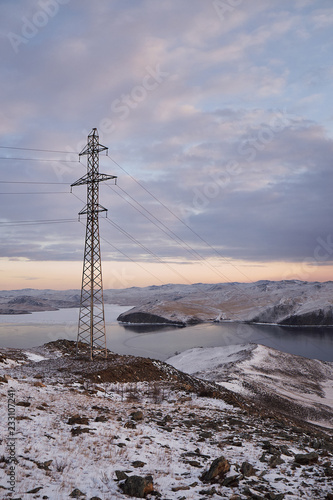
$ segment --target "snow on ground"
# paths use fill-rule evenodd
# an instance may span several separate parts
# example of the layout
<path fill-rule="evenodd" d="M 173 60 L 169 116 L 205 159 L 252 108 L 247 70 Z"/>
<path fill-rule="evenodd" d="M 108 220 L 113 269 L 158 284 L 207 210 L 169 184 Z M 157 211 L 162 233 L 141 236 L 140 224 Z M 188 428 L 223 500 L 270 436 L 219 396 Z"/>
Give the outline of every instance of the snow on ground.
<path fill-rule="evenodd" d="M 263 416 L 229 404 L 224 401 L 184 390 L 178 390 L 165 383 L 93 383 L 87 379 L 82 383 L 63 375 L 61 371 L 42 374 L 40 367 L 47 362 L 28 359 L 24 377 L 21 369 L 0 367 L 0 375 L 6 375 L 8 382 L 0 383 L 2 441 L 0 451 L 0 486 L 2 498 L 47 498 L 56 500 L 66 498 L 77 488 L 89 499 L 93 497 L 108 500 L 129 498 L 121 491 L 115 471 L 125 472 L 128 476 L 152 474 L 155 489 L 163 500 L 186 500 L 232 498 L 233 494 L 244 500 L 253 494 L 253 498 L 277 498 L 280 493 L 285 500 L 308 498 L 312 500 L 324 499 L 332 489 L 332 461 L 333 443 L 322 434 L 279 419 Z M 9 438 L 6 427 L 8 391 L 15 393 L 16 429 L 16 483 L 14 497 L 6 489 L 7 452 L 6 447 Z M 223 455 L 232 467 L 221 482 L 205 483 L 201 480 L 202 473 L 208 470 L 213 460 Z M 243 363 L 244 353 L 256 352 L 255 345 L 231 347 L 223 359 L 228 363 Z M 203 350 L 201 359 L 198 350 L 192 350 L 192 364 L 201 370 L 209 364 L 208 350 Z M 300 465 L 295 462 L 295 454 L 317 452 L 317 461 L 311 465 Z M 247 461 L 255 467 L 250 476 L 241 474 L 241 465 Z M 89 420 L 70 424 L 69 419 L 76 415 Z M 184 353 L 182 366 L 190 365 L 190 354 Z M 263 350 L 259 349 L 254 358 L 262 357 Z M 214 371 L 218 366 L 218 358 L 213 360 Z M 132 416 L 137 411 L 142 411 L 142 416 Z"/>
<path fill-rule="evenodd" d="M 30 361 L 34 361 L 36 362 L 41 361 L 45 359 L 48 359 L 44 356 L 42 356 L 32 352 L 26 351 L 24 351 L 24 353 Z"/>
<path fill-rule="evenodd" d="M 197 348 L 186 351 L 167 360 L 167 362 L 176 368 L 197 377 L 215 382 L 234 392 L 246 395 L 264 403 L 279 406 L 284 403 L 286 412 L 290 413 L 303 411 L 303 418 L 308 421 L 315 422 L 325 427 L 333 428 L 333 363 L 319 361 L 281 352 L 262 345 L 246 344 L 214 348 Z"/>
<path fill-rule="evenodd" d="M 167 362 L 179 370 L 183 371 L 192 375 L 199 374 L 211 370 L 222 369 L 225 364 L 231 363 L 242 360 L 250 352 L 256 347 L 256 344 L 239 344 L 220 347 L 208 348 L 194 348 L 187 350 L 168 359 Z"/>

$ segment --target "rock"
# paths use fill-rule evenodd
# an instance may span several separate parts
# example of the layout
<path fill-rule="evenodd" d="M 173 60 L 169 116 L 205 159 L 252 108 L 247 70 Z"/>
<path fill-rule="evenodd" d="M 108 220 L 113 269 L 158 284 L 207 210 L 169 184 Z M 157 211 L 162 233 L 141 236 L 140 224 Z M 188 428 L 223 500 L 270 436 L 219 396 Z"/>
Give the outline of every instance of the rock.
<path fill-rule="evenodd" d="M 40 469 L 49 471 L 50 470 L 49 467 L 53 461 L 54 460 L 49 460 L 42 463 L 38 462 L 36 462 L 38 468 Z"/>
<path fill-rule="evenodd" d="M 288 456 L 290 456 L 294 455 L 292 453 L 286 445 L 281 445 L 280 448 L 280 452 L 285 455 Z"/>
<path fill-rule="evenodd" d="M 85 425 L 89 425 L 89 419 L 86 417 L 81 417 L 81 416 L 77 414 L 69 418 L 67 424 L 70 425 L 80 424 Z"/>
<path fill-rule="evenodd" d="M 136 425 L 135 422 L 131 421 L 129 421 L 125 423 L 124 427 L 127 428 L 132 429 L 136 429 Z"/>
<path fill-rule="evenodd" d="M 212 432 L 208 431 L 201 431 L 199 435 L 201 439 L 205 440 L 205 439 L 213 437 L 212 436 Z"/>
<path fill-rule="evenodd" d="M 172 487 L 172 491 L 175 492 L 181 491 L 190 490 L 190 486 L 179 486 L 177 487 Z"/>
<path fill-rule="evenodd" d="M 237 473 L 236 475 L 230 476 L 225 478 L 222 483 L 222 486 L 233 487 L 234 487 L 238 486 L 239 482 L 239 476 Z"/>
<path fill-rule="evenodd" d="M 119 481 L 126 480 L 128 477 L 128 475 L 123 471 L 116 470 L 115 473 L 117 477 L 118 482 Z"/>
<path fill-rule="evenodd" d="M 146 463 L 142 461 L 134 461 L 130 464 L 135 468 L 140 468 L 144 466 L 145 464 L 146 466 Z"/>
<path fill-rule="evenodd" d="M 271 468 L 275 468 L 276 466 L 281 464 L 285 462 L 283 461 L 285 460 L 281 459 L 280 455 L 272 455 L 269 461 L 269 465 Z"/>
<path fill-rule="evenodd" d="M 326 465 L 324 469 L 324 472 L 325 476 L 329 477 L 333 477 L 333 469 L 330 465 Z"/>
<path fill-rule="evenodd" d="M 31 490 L 27 491 L 27 494 L 32 494 L 37 493 L 42 489 L 44 488 L 42 487 L 37 487 Z"/>
<path fill-rule="evenodd" d="M 252 490 L 249 489 L 251 488 L 246 487 L 243 491 L 242 493 L 246 495 L 246 496 L 252 500 L 263 500 L 263 497 L 256 492 Z"/>
<path fill-rule="evenodd" d="M 268 453 L 272 455 L 275 455 L 280 454 L 280 448 L 273 445 L 268 441 L 266 440 L 267 441 L 263 441 L 262 446 L 264 450 Z"/>
<path fill-rule="evenodd" d="M 143 412 L 139 410 L 138 411 L 132 412 L 130 415 L 133 420 L 138 421 L 143 420 Z"/>
<path fill-rule="evenodd" d="M 78 488 L 75 488 L 71 493 L 69 496 L 73 498 L 78 498 L 86 496 L 85 494 L 81 492 Z"/>
<path fill-rule="evenodd" d="M 35 381 L 33 385 L 36 387 L 45 387 L 47 386 L 40 381 Z"/>
<path fill-rule="evenodd" d="M 138 498 L 143 498 L 154 490 L 153 483 L 153 479 L 150 475 L 145 477 L 137 476 L 129 476 L 121 486 L 122 490 L 123 490 L 124 494 Z"/>
<path fill-rule="evenodd" d="M 31 403 L 30 402 L 26 402 L 22 401 L 23 402 L 18 402 L 17 401 L 16 406 L 29 407 L 31 406 Z"/>
<path fill-rule="evenodd" d="M 253 466 L 250 463 L 245 461 L 245 462 L 242 463 L 240 470 L 243 475 L 244 476 L 248 477 L 256 474 L 255 473 Z"/>
<path fill-rule="evenodd" d="M 229 462 L 224 458 L 226 457 L 221 456 L 213 461 L 211 465 L 209 470 L 204 473 L 201 477 L 202 482 L 208 482 L 216 478 L 225 474 L 230 470 L 230 466 Z"/>
<path fill-rule="evenodd" d="M 297 464 L 304 465 L 310 465 L 314 464 L 318 462 L 318 454 L 315 452 L 310 452 L 312 453 L 302 454 L 297 454 L 295 457 L 295 461 Z"/>
<path fill-rule="evenodd" d="M 108 418 L 104 416 L 98 416 L 95 418 L 95 422 L 107 422 L 108 420 Z"/>
<path fill-rule="evenodd" d="M 87 428 L 83 428 L 79 426 L 80 427 L 72 428 L 71 431 L 72 436 L 77 436 L 83 433 L 90 433 L 90 430 Z"/>
<path fill-rule="evenodd" d="M 215 488 L 216 487 L 213 487 L 208 490 L 203 490 L 199 491 L 199 494 L 208 496 L 212 496 L 216 494 L 217 494 L 217 492 Z"/>
<path fill-rule="evenodd" d="M 201 468 L 202 468 L 202 466 L 198 461 L 192 460 L 187 460 L 183 462 L 192 466 L 192 467 Z"/>

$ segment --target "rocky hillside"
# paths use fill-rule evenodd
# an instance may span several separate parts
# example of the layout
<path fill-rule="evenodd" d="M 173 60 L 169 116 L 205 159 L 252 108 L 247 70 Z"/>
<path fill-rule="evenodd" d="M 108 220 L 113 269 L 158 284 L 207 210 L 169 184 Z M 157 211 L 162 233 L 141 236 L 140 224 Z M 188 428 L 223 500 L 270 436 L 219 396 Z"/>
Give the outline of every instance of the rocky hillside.
<path fill-rule="evenodd" d="M 235 500 L 257 499 L 288 500 L 303 498 L 329 500 L 333 498 L 333 441 L 330 429 L 304 422 L 301 416 L 256 404 L 252 396 L 184 373 L 166 363 L 148 359 L 110 354 L 108 359 L 92 362 L 83 357 L 74 359 L 74 342 L 57 341 L 38 348 L 27 350 L 2 349 L 0 353 L 0 384 L 2 436 L 0 459 L 2 498 L 38 498 L 78 498 L 96 500 L 139 498 L 170 500 L 217 499 L 223 498 Z M 7 408 L 14 415 L 15 427 L 7 427 Z M 244 362 L 247 355 L 234 353 L 233 363 Z M 7 480 L 8 471 L 14 479 L 12 491 Z M 17 462 L 9 461 L 15 455 Z M 254 353 L 257 347 L 249 346 Z"/>

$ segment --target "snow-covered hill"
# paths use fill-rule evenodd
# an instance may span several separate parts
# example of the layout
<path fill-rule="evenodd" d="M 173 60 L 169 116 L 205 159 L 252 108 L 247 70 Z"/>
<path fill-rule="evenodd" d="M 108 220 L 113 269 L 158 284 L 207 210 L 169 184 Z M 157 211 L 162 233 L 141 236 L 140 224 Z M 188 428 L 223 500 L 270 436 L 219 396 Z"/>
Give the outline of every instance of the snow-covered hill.
<path fill-rule="evenodd" d="M 176 324 L 191 324 L 204 321 L 221 321 L 225 320 L 296 325 L 333 325 L 333 282 L 320 283 L 316 282 L 288 281 L 271 282 L 267 281 L 261 281 L 254 283 L 226 283 L 211 285 L 207 284 L 185 285 L 168 285 L 154 288 L 152 296 L 150 290 L 142 289 L 142 297 L 149 293 L 149 299 L 127 312 L 120 315 L 119 320 L 125 322 L 152 322 L 156 316 L 160 317 L 159 322 L 172 322 Z"/>
<path fill-rule="evenodd" d="M 124 305 L 136 305 L 133 309 L 119 316 L 119 321 L 133 323 L 169 323 L 184 325 L 207 321 L 221 321 L 225 320 L 296 325 L 333 325 L 333 282 L 307 282 L 293 280 L 289 281 L 259 281 L 255 283 L 234 283 L 181 285 L 173 284 L 141 288 L 135 287 L 119 290 L 104 290 L 105 303 Z M 61 291 L 24 289 L 26 290 L 0 291 L 0 314 L 13 314 L 43 310 L 52 310 L 64 307 L 78 307 L 80 298 L 80 290 L 67 290 Z"/>
<path fill-rule="evenodd" d="M 245 344 L 211 348 L 194 348 L 181 353 L 167 360 L 169 364 L 184 372 L 206 380 L 213 381 L 230 390 L 252 399 L 256 405 L 290 415 L 297 416 L 309 422 L 314 422 L 326 428 L 333 428 L 333 363 L 310 359 L 290 354 L 284 353 L 262 345 L 252 344 Z"/>
<path fill-rule="evenodd" d="M 110 354 L 109 359 L 92 362 L 88 359 L 73 357 L 75 343 L 67 341 L 59 341 L 31 350 L 0 349 L 0 420 L 1 430 L 0 453 L 0 493 L 3 499 L 18 498 L 25 500 L 36 498 L 62 499 L 71 498 L 102 500 L 133 498 L 184 500 L 252 499 L 293 500 L 304 498 L 314 500 L 331 500 L 333 492 L 333 441 L 331 431 L 304 422 L 300 413 L 296 419 L 273 408 L 255 405 L 251 392 L 244 385 L 241 378 L 242 369 L 254 381 L 258 362 L 263 363 L 263 371 L 257 370 L 262 387 L 265 382 L 264 369 L 268 374 L 267 391 L 274 393 L 268 371 L 272 364 L 262 347 L 254 345 L 232 348 L 222 357 L 220 351 L 201 350 L 184 353 L 178 360 L 184 368 L 193 366 L 202 373 L 219 378 L 221 359 L 239 367 L 228 386 L 239 393 L 234 394 L 223 387 L 185 374 L 165 363 L 153 360 Z M 274 364 L 277 383 L 285 383 L 285 372 L 280 379 L 277 367 L 280 360 L 284 368 L 294 357 L 288 359 L 276 351 Z M 328 373 L 322 364 L 316 367 L 314 381 Z M 309 374 L 309 366 L 305 365 L 302 376 Z M 298 372 L 302 365 L 288 366 Z M 13 486 L 6 480 L 13 477 Z"/>

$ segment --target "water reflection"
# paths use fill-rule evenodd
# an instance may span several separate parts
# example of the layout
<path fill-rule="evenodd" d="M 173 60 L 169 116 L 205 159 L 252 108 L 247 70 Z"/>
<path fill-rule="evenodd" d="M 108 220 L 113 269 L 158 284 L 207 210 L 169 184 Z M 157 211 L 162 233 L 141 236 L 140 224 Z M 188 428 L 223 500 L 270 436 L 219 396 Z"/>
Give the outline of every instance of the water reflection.
<path fill-rule="evenodd" d="M 148 325 L 118 324 L 115 320 L 121 307 L 108 305 L 108 316 L 111 320 L 106 324 L 107 338 L 107 347 L 114 352 L 121 354 L 129 354 L 153 357 L 161 360 L 165 360 L 174 354 L 194 347 L 215 347 L 235 344 L 252 343 L 259 343 L 286 352 L 327 361 L 333 361 L 333 327 L 283 327 L 272 325 L 259 325 L 227 322 L 219 323 L 201 324 L 184 328 L 168 325 Z M 63 315 L 61 310 L 53 313 L 32 313 L 28 318 L 18 317 L 0 317 L 0 346 L 6 347 L 29 348 L 62 338 L 76 341 L 78 310 L 67 311 Z"/>
<path fill-rule="evenodd" d="M 183 327 L 178 326 L 162 325 L 153 325 L 145 324 L 141 325 L 131 324 L 123 324 L 119 325 L 121 326 L 126 330 L 134 332 L 140 334 L 144 334 L 154 332 L 158 332 L 162 331 L 167 332 L 167 331 L 176 329 L 177 330 L 180 328 L 185 328 Z"/>

